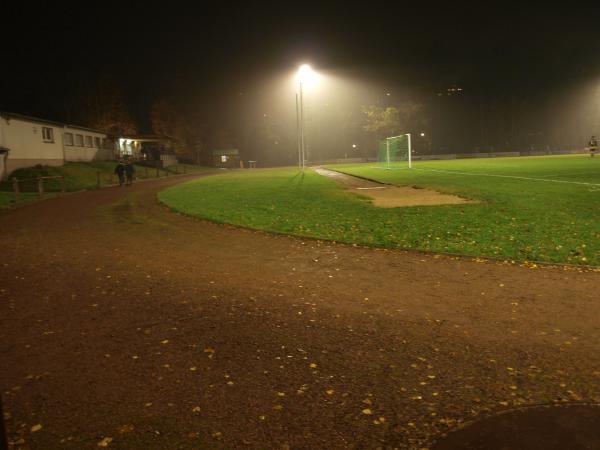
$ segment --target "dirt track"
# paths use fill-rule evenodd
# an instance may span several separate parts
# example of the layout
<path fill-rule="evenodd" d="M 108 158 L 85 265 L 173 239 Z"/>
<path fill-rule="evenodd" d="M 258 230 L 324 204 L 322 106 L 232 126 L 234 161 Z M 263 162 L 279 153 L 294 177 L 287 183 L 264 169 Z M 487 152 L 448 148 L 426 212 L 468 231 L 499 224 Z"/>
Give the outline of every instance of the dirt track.
<path fill-rule="evenodd" d="M 0 277 L 0 380 L 12 448 L 51 449 L 96 449 L 99 443 L 118 449 L 234 448 L 255 449 L 428 448 L 434 436 L 464 421 L 519 405 L 560 401 L 600 401 L 600 328 L 598 323 L 600 274 L 555 268 L 530 268 L 408 252 L 376 250 L 271 235 L 194 220 L 172 213 L 154 200 L 157 190 L 181 180 L 171 179 L 56 198 L 0 215 L 1 272 Z"/>

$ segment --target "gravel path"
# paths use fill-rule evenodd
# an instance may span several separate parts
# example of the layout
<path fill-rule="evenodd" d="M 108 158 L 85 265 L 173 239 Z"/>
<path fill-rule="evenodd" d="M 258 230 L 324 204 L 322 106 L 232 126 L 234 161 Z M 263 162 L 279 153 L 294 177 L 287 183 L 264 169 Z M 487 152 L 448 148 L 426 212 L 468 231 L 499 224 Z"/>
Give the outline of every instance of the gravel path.
<path fill-rule="evenodd" d="M 28 449 L 219 449 L 322 449 L 429 448 L 436 436 L 464 422 L 521 405 L 573 401 L 600 402 L 600 328 L 598 324 L 600 274 L 557 267 L 520 266 L 462 258 L 362 248 L 267 234 L 195 220 L 176 214 L 156 202 L 155 192 L 182 179 L 171 178 L 119 188 L 80 193 L 31 205 L 0 215 L 0 356 L 0 381 L 11 448 Z"/>

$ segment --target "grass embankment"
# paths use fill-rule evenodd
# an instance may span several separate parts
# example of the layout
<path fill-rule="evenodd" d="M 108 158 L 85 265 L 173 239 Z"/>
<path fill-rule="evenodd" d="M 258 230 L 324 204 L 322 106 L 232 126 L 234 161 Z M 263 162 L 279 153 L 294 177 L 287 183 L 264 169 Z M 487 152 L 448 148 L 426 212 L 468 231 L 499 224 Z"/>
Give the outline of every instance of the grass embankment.
<path fill-rule="evenodd" d="M 302 176 L 293 168 L 235 172 L 194 181 L 170 188 L 159 194 L 159 199 L 176 210 L 196 217 L 274 232 L 313 237 L 363 245 L 414 249 L 510 259 L 600 266 L 600 158 L 576 157 L 520 158 L 420 162 L 414 165 L 416 170 L 384 170 L 375 168 L 373 164 L 331 166 L 335 169 L 399 185 L 415 185 L 478 200 L 477 204 L 411 207 L 385 209 L 372 206 L 367 199 L 343 190 L 334 182 L 308 170 Z M 476 175 L 480 173 L 586 183 L 590 185 Z M 420 169 L 446 170 L 455 172 L 434 172 Z"/>
<path fill-rule="evenodd" d="M 61 167 L 45 166 L 36 166 L 19 169 L 11 173 L 10 180 L 0 183 L 0 208 L 8 208 L 14 205 L 14 196 L 11 178 L 16 177 L 19 181 L 19 187 L 21 192 L 20 199 L 21 203 L 37 200 L 37 176 L 47 177 L 64 176 L 66 191 L 75 191 L 87 189 L 93 189 L 98 187 L 98 172 L 100 176 L 100 185 L 105 186 L 118 183 L 118 178 L 114 175 L 115 161 L 103 161 L 102 162 L 80 163 L 68 163 Z M 166 170 L 135 165 L 135 176 L 137 180 L 148 179 L 184 173 L 203 173 L 217 169 L 187 164 L 179 164 L 171 167 Z M 62 188 L 60 179 L 46 179 L 44 183 L 44 189 L 46 193 L 60 192 Z"/>

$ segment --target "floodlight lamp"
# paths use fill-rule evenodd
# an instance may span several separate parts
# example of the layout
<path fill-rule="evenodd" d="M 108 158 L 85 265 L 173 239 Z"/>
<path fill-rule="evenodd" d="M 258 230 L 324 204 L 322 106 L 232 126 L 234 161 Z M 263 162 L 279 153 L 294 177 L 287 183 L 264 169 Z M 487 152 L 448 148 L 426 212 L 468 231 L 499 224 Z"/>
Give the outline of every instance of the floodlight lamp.
<path fill-rule="evenodd" d="M 316 73 L 312 70 L 311 66 L 307 64 L 300 65 L 297 75 L 297 79 L 300 84 L 304 87 L 309 87 L 315 84 L 317 77 Z"/>
<path fill-rule="evenodd" d="M 421 137 L 425 137 L 425 133 L 423 132 L 421 132 L 420 135 Z"/>

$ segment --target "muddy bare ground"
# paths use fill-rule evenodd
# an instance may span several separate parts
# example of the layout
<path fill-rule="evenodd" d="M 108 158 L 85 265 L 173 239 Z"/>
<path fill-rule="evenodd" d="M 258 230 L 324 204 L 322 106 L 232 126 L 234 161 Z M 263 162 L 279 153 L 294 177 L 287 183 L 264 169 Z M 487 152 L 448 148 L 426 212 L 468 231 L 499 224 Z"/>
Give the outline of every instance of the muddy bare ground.
<path fill-rule="evenodd" d="M 412 186 L 395 186 L 376 182 L 352 176 L 343 173 L 319 167 L 314 170 L 321 175 L 334 179 L 348 190 L 356 194 L 368 197 L 374 206 L 387 208 L 417 206 L 426 206 L 455 204 L 476 203 L 476 201 L 467 199 L 454 195 L 441 193 L 434 190 Z"/>
<path fill-rule="evenodd" d="M 77 194 L 34 204 L 0 215 L 0 381 L 11 449 L 195 449 L 199 448 L 262 449 L 323 449 L 428 448 L 437 435 L 467 421 L 517 406 L 551 402 L 600 402 L 600 328 L 598 324 L 600 274 L 560 268 L 522 267 L 484 261 L 407 252 L 376 250 L 272 235 L 194 220 L 171 212 L 156 202 L 155 192 L 182 179 L 171 179 Z"/>

